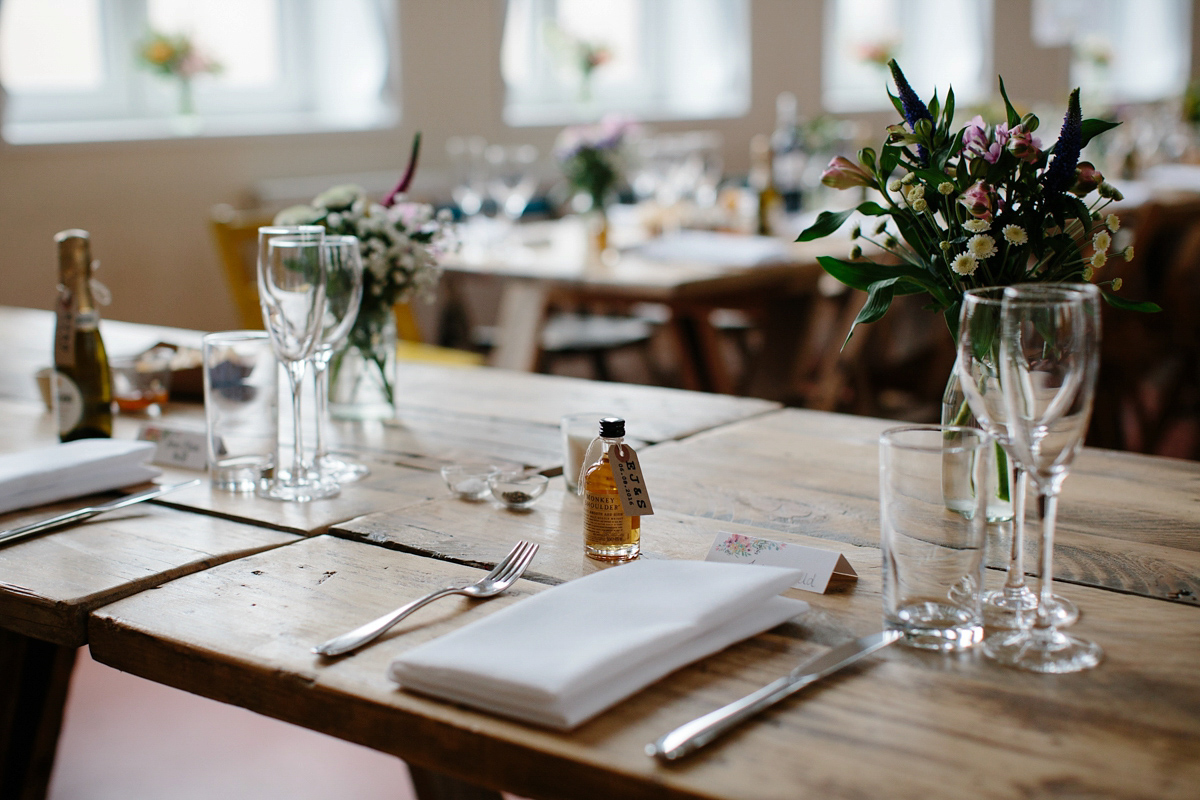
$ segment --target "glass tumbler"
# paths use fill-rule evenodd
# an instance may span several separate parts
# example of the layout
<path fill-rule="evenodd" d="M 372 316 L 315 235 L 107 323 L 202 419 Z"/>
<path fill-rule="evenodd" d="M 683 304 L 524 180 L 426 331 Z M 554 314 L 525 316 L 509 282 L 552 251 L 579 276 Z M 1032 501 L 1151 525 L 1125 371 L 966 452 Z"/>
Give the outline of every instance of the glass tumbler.
<path fill-rule="evenodd" d="M 231 331 L 207 334 L 203 340 L 204 390 L 209 472 L 213 488 L 235 492 L 254 492 L 262 481 L 274 473 L 277 439 L 278 409 L 278 366 L 268 334 L 264 331 Z"/>
<path fill-rule="evenodd" d="M 980 430 L 956 426 L 927 425 L 895 428 L 885 431 L 880 437 L 880 497 L 884 627 L 902 632 L 902 642 L 915 647 L 945 651 L 962 650 L 983 640 L 982 599 L 987 494 L 994 479 L 992 439 Z"/>

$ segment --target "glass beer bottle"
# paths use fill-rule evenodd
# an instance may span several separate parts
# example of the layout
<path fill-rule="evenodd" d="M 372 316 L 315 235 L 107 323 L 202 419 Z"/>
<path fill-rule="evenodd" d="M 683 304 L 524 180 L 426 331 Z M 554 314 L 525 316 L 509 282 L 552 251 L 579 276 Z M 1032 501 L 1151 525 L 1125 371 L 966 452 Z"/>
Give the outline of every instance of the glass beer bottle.
<path fill-rule="evenodd" d="M 60 440 L 64 442 L 80 439 L 111 437 L 113 420 L 111 382 L 108 361 L 99 330 L 99 313 L 93 298 L 90 284 L 92 268 L 88 232 L 76 229 L 61 231 L 55 237 L 58 246 L 59 278 L 56 327 L 54 344 L 55 368 L 53 396 Z"/>

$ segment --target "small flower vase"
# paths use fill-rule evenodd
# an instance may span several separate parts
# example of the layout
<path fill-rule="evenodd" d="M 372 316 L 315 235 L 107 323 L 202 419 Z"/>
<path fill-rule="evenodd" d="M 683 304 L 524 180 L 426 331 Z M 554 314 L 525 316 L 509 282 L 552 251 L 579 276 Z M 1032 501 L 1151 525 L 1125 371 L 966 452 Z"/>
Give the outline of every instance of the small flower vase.
<path fill-rule="evenodd" d="M 200 119 L 195 110 L 192 82 L 190 78 L 179 77 L 179 104 L 177 112 L 171 118 L 171 127 L 177 135 L 186 136 L 195 136 L 200 130 Z"/>
<path fill-rule="evenodd" d="M 383 309 L 381 313 L 360 315 L 345 344 L 331 359 L 329 370 L 329 413 L 332 418 L 350 420 L 389 419 L 394 416 L 394 391 L 396 376 L 396 359 L 397 331 L 391 309 Z"/>
<path fill-rule="evenodd" d="M 1011 498 L 1011 490 L 1014 485 L 1012 466 L 1003 448 L 996 442 L 994 459 L 997 473 L 986 508 L 986 515 L 989 522 L 1011 521 L 1014 515 Z M 959 381 L 957 370 L 951 372 L 942 399 L 941 421 L 943 425 L 953 425 L 977 428 L 981 427 L 971 410 Z M 971 495 L 971 487 L 955 487 L 943 486 L 948 506 L 953 506 L 951 498 Z"/>
<path fill-rule="evenodd" d="M 592 267 L 605 265 L 604 255 L 608 247 L 609 222 L 604 206 L 594 206 L 594 207 L 583 214 L 586 239 L 586 264 Z"/>

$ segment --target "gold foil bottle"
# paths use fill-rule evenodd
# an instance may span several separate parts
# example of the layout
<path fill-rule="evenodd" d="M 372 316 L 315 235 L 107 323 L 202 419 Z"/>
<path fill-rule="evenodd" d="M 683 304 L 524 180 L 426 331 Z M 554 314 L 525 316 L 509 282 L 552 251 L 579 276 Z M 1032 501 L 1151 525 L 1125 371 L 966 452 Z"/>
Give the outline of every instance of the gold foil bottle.
<path fill-rule="evenodd" d="M 756 135 L 751 142 L 751 166 L 749 178 L 750 186 L 757 192 L 756 234 L 765 236 L 774 235 L 781 227 L 781 218 L 783 214 L 783 197 L 776 188 L 770 139 L 763 135 Z"/>
<path fill-rule="evenodd" d="M 99 315 L 91 291 L 91 260 L 88 231 L 72 229 L 56 233 L 59 263 L 59 293 L 56 310 L 54 403 L 60 440 L 65 442 L 79 439 L 111 437 L 113 420 L 111 383 L 108 361 L 99 330 Z"/>
<path fill-rule="evenodd" d="M 620 500 L 611 462 L 615 449 L 624 446 L 625 420 L 618 418 L 611 417 L 600 420 L 599 438 L 593 442 L 584 461 L 583 476 L 580 483 L 584 501 L 584 529 L 585 551 L 590 558 L 612 561 L 625 561 L 637 558 L 640 554 L 640 516 L 626 516 Z"/>

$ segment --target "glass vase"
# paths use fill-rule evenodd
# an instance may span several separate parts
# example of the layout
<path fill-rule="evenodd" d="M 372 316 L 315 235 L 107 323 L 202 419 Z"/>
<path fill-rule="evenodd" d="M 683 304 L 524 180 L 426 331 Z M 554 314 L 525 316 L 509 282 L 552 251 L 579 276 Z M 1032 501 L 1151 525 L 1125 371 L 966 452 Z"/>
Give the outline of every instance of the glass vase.
<path fill-rule="evenodd" d="M 345 344 L 334 354 L 329 367 L 329 413 L 332 418 L 347 420 L 387 419 L 394 416 L 394 390 L 396 378 L 396 357 L 397 335 L 395 321 L 390 309 L 385 309 L 385 313 L 365 316 L 361 313 Z"/>
<path fill-rule="evenodd" d="M 1014 517 L 1011 496 L 1014 480 L 1012 466 L 1004 450 L 998 443 L 994 443 L 995 453 L 994 461 L 997 474 L 986 508 L 986 514 L 988 522 L 998 522 L 1010 520 Z M 960 385 L 957 371 L 952 371 L 946 385 L 942 400 L 941 423 L 945 425 L 954 425 L 979 428 L 980 426 L 969 405 Z"/>

